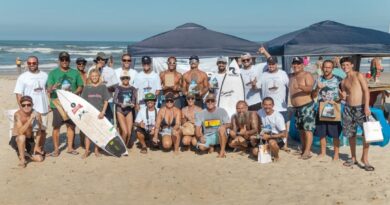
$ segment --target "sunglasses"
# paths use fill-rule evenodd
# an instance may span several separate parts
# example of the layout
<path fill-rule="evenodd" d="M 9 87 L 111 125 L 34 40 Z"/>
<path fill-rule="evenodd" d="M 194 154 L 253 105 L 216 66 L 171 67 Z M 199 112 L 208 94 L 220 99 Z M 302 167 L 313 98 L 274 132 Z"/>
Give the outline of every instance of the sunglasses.
<path fill-rule="evenodd" d="M 98 61 L 106 61 L 106 59 L 100 58 L 95 59 Z"/>
<path fill-rule="evenodd" d="M 130 59 L 122 59 L 122 62 L 132 62 L 132 60 Z"/>
<path fill-rule="evenodd" d="M 78 63 L 76 64 L 80 66 L 81 65 L 86 65 L 83 63 Z"/>
<path fill-rule="evenodd" d="M 214 103 L 216 101 L 214 100 L 206 100 L 206 103 Z"/>
<path fill-rule="evenodd" d="M 188 101 L 193 100 L 195 100 L 195 98 L 187 98 Z"/>
<path fill-rule="evenodd" d="M 243 59 L 242 62 L 249 62 L 251 60 L 249 59 Z"/>
<path fill-rule="evenodd" d="M 226 62 L 220 61 L 218 62 L 216 63 L 218 64 L 228 64 Z"/>
<path fill-rule="evenodd" d="M 35 62 L 27 62 L 27 65 L 37 65 L 39 63 Z"/>
<path fill-rule="evenodd" d="M 176 62 L 171 62 L 173 63 L 169 62 L 168 61 L 168 65 L 176 65 Z"/>
<path fill-rule="evenodd" d="M 68 58 L 62 58 L 61 57 L 60 62 L 70 62 L 70 59 Z"/>
<path fill-rule="evenodd" d="M 26 104 L 21 104 L 22 107 L 31 107 L 33 105 L 30 103 Z"/>
<path fill-rule="evenodd" d="M 129 80 L 131 78 L 129 77 L 120 77 L 121 80 Z"/>
<path fill-rule="evenodd" d="M 190 64 L 197 64 L 199 61 L 195 59 L 194 59 L 190 61 Z"/>
<path fill-rule="evenodd" d="M 166 103 L 173 103 L 175 101 L 171 99 L 168 100 L 166 100 Z"/>

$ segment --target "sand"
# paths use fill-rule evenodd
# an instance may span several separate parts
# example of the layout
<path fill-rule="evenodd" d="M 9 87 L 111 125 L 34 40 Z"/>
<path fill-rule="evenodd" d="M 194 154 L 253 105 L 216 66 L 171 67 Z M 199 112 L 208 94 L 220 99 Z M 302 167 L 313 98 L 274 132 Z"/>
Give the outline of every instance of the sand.
<path fill-rule="evenodd" d="M 134 148 L 129 151 L 129 156 L 124 158 L 117 158 L 106 156 L 97 159 L 93 154 L 84 161 L 78 156 L 66 154 L 64 150 L 58 158 L 47 158 L 41 163 L 29 163 L 25 169 L 17 168 L 18 160 L 16 154 L 8 144 L 8 123 L 4 115 L 0 115 L 0 121 L 1 134 L 0 141 L 0 204 L 390 204 L 390 150 L 389 146 L 383 148 L 375 146 L 371 147 L 369 157 L 371 164 L 375 166 L 375 172 L 367 172 L 357 167 L 349 168 L 343 166 L 341 161 L 333 162 L 330 156 L 320 159 L 315 156 L 319 152 L 317 148 L 313 149 L 315 155 L 312 159 L 305 161 L 290 153 L 281 152 L 281 161 L 277 163 L 260 164 L 244 155 L 237 153 L 228 153 L 226 159 L 216 159 L 217 153 L 202 155 L 198 155 L 191 152 L 182 152 L 177 156 L 170 152 L 151 151 L 146 155 L 139 154 L 139 149 Z M 13 92 L 16 76 L 2 76 L 0 80 L 0 102 L 2 111 L 16 107 L 15 98 Z M 341 159 L 346 160 L 349 155 L 349 147 L 341 147 Z M 51 129 L 49 129 L 46 150 L 51 152 Z M 65 143 L 65 135 L 61 134 L 61 141 L 63 147 Z M 358 155 L 360 158 L 362 148 L 358 147 Z M 296 148 L 298 144 L 292 143 L 292 148 Z M 328 154 L 334 153 L 329 149 Z M 81 147 L 77 150 L 82 152 Z"/>

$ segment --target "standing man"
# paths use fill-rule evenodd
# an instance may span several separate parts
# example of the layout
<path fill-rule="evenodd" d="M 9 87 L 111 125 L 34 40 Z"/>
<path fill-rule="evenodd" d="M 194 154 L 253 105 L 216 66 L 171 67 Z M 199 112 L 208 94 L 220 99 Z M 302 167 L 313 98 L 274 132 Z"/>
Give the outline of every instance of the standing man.
<path fill-rule="evenodd" d="M 160 92 L 161 88 L 161 81 L 159 75 L 155 72 L 153 71 L 152 66 L 152 59 L 148 56 L 143 56 L 141 62 L 142 60 L 142 63 L 143 71 L 137 74 L 137 77 L 134 82 L 134 87 L 138 89 L 138 97 L 139 103 L 141 107 L 145 107 L 145 97 L 148 93 L 152 93 L 154 96 L 158 96 Z"/>
<path fill-rule="evenodd" d="M 119 68 L 115 69 L 115 73 L 117 77 L 119 83 L 120 81 L 121 83 L 120 77 L 123 72 L 123 71 L 127 71 L 130 77 L 130 82 L 128 83 L 132 86 L 134 86 L 134 82 L 136 78 L 137 72 L 136 70 L 131 67 L 132 63 L 132 59 L 130 54 L 126 53 L 124 54 L 123 54 L 121 58 L 122 64 L 123 65 Z"/>
<path fill-rule="evenodd" d="M 22 74 L 18 77 L 14 91 L 16 95 L 16 100 L 18 104 L 20 109 L 22 108 L 20 103 L 22 96 L 29 96 L 33 99 L 34 104 L 33 110 L 37 112 L 41 115 L 42 119 L 42 123 L 41 130 L 34 130 L 34 132 L 38 132 L 42 131 L 42 139 L 38 145 L 38 152 L 42 154 L 44 153 L 44 146 L 46 135 L 46 130 L 48 121 L 47 117 L 49 112 L 49 101 L 47 96 L 46 87 L 46 83 L 49 76 L 44 72 L 39 70 L 39 62 L 37 56 L 29 56 L 27 59 L 27 64 L 28 70 Z"/>
<path fill-rule="evenodd" d="M 20 58 L 18 57 L 17 57 L 15 62 L 16 64 L 16 68 L 18 69 L 16 69 L 18 74 L 20 75 L 21 73 L 22 67 L 21 69 L 22 63 L 22 62 Z"/>
<path fill-rule="evenodd" d="M 363 122 L 365 122 L 367 117 L 371 116 L 371 112 L 369 106 L 369 91 L 366 79 L 364 78 L 363 74 L 353 70 L 353 63 L 351 57 L 345 57 L 340 60 L 341 66 L 343 70 L 347 76 L 341 83 L 341 95 L 342 99 L 346 101 L 346 105 L 345 105 L 342 119 L 343 135 L 349 138 L 349 141 L 351 153 L 351 159 L 345 162 L 344 165 L 349 167 L 359 163 L 356 161 L 356 131 L 357 125 L 363 127 Z M 374 167 L 369 164 L 368 159 L 369 143 L 365 142 L 365 138 L 363 135 L 363 151 L 362 155 L 361 160 L 364 166 L 363 168 L 367 171 L 374 171 Z"/>
<path fill-rule="evenodd" d="M 203 98 L 205 96 L 209 89 L 209 85 L 208 78 L 207 74 L 199 69 L 199 57 L 194 55 L 189 58 L 190 68 L 190 70 L 185 73 L 184 72 L 183 79 L 184 77 L 183 85 L 183 89 L 184 95 L 188 95 L 190 93 L 195 96 L 195 105 L 196 105 L 202 108 L 204 107 Z"/>
<path fill-rule="evenodd" d="M 217 60 L 218 73 L 213 73 L 213 75 L 211 77 L 209 82 L 210 86 L 210 92 L 214 93 L 217 96 L 219 96 L 220 91 L 223 80 L 226 74 L 226 70 L 227 60 L 225 57 L 220 56 Z M 218 105 L 218 97 L 217 100 L 216 104 Z"/>
<path fill-rule="evenodd" d="M 256 112 L 261 109 L 261 102 L 260 85 L 261 87 L 260 80 L 260 75 L 261 71 L 256 66 L 255 68 L 252 64 L 252 57 L 250 53 L 246 53 L 242 55 L 241 54 L 241 59 L 243 67 L 240 69 L 241 75 L 243 79 L 245 91 L 245 101 L 248 103 L 249 107 L 248 106 L 249 111 L 256 111 Z"/>
<path fill-rule="evenodd" d="M 160 77 L 162 85 L 163 94 L 169 93 L 169 92 L 174 94 L 174 106 L 180 109 L 183 107 L 180 96 L 180 92 L 182 91 L 182 74 L 176 71 L 176 57 L 170 56 L 167 61 L 168 66 L 168 70 L 164 71 L 160 73 Z"/>
<path fill-rule="evenodd" d="M 313 131 L 315 128 L 315 117 L 314 102 L 311 95 L 313 88 L 314 80 L 312 76 L 309 72 L 304 71 L 304 66 L 302 57 L 294 57 L 292 62 L 293 72 L 290 79 L 289 84 L 291 103 L 295 110 L 296 124 L 297 129 L 300 133 L 300 137 L 302 145 L 302 149 L 301 158 L 306 160 L 311 158 L 311 147 L 313 139 Z"/>
<path fill-rule="evenodd" d="M 57 157 L 59 154 L 59 143 L 60 127 L 64 124 L 66 124 L 67 130 L 67 153 L 76 155 L 79 153 L 73 148 L 73 144 L 75 132 L 75 126 L 73 122 L 69 119 L 64 119 L 60 113 L 59 109 L 61 109 L 56 92 L 54 92 L 58 89 L 65 90 L 72 92 L 78 96 L 81 92 L 84 84 L 82 79 L 78 71 L 69 67 L 70 61 L 70 55 L 66 52 L 60 52 L 59 57 L 59 67 L 52 70 L 49 74 L 47 84 L 48 90 L 50 97 L 50 106 L 53 112 L 53 131 L 52 135 L 53 139 L 54 151 L 48 155 L 50 156 Z"/>
<path fill-rule="evenodd" d="M 225 158 L 226 156 L 225 149 L 227 141 L 227 132 L 226 134 L 227 127 L 230 127 L 229 117 L 226 111 L 222 108 L 216 107 L 216 96 L 210 92 L 205 99 L 206 103 L 206 108 L 201 112 L 196 114 L 195 119 L 195 129 L 196 137 L 198 140 L 198 145 L 200 150 L 204 151 L 208 150 L 210 153 L 214 151 L 214 146 L 219 144 L 221 149 L 219 154 L 217 158 Z"/>
<path fill-rule="evenodd" d="M 333 110 L 336 103 L 340 103 L 339 92 L 339 87 L 342 80 L 340 77 L 333 75 L 333 70 L 334 66 L 333 61 L 329 60 L 325 60 L 321 68 L 323 75 L 318 78 L 317 85 L 313 93 L 313 98 L 318 97 L 318 103 L 328 103 L 333 105 Z M 333 160 L 339 160 L 339 144 L 340 142 L 339 137 L 341 133 L 341 122 L 320 121 L 320 117 L 323 111 L 319 110 L 318 111 L 316 123 L 315 135 L 320 137 L 320 142 L 321 150 L 319 156 L 322 157 L 326 155 L 326 136 L 332 137 L 334 146 L 334 153 Z"/>
<path fill-rule="evenodd" d="M 283 117 L 285 125 L 287 131 L 289 127 L 289 119 L 287 107 L 288 107 L 288 91 L 289 79 L 287 74 L 285 71 L 278 69 L 278 62 L 277 57 L 272 56 L 266 51 L 264 47 L 260 47 L 259 52 L 265 56 L 267 60 L 267 65 L 268 69 L 263 73 L 260 79 L 261 84 L 262 98 L 271 97 L 274 102 L 273 110 L 281 113 Z M 289 151 L 287 146 L 287 142 L 288 132 L 285 132 L 287 137 L 283 138 L 285 145 L 282 149 Z"/>

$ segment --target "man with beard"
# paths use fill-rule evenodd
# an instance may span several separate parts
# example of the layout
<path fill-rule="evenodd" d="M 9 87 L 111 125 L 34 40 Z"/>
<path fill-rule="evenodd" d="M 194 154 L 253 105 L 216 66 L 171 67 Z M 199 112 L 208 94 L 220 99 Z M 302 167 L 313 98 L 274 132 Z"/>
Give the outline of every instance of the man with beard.
<path fill-rule="evenodd" d="M 231 139 L 228 145 L 233 148 L 242 150 L 243 151 L 247 149 L 249 142 L 254 140 L 252 139 L 257 139 L 258 134 L 259 130 L 259 120 L 257 113 L 253 111 L 248 111 L 248 106 L 246 102 L 241 100 L 236 103 L 236 109 L 237 113 L 232 116 L 231 123 L 232 128 L 230 132 Z"/>
<path fill-rule="evenodd" d="M 174 106 L 180 109 L 182 108 L 182 105 L 180 97 L 180 93 L 182 89 L 182 74 L 176 71 L 176 57 L 170 56 L 167 61 L 168 66 L 168 70 L 164 71 L 160 73 L 160 78 L 161 80 L 163 93 L 164 95 L 168 93 L 173 93 L 174 97 Z M 165 105 L 165 100 L 164 103 Z"/>
<path fill-rule="evenodd" d="M 190 56 L 189 61 L 191 69 L 185 73 L 184 72 L 183 79 L 184 77 L 183 84 L 183 91 L 184 95 L 188 95 L 190 93 L 194 95 L 195 95 L 195 105 L 196 105 L 202 108 L 204 107 L 203 98 L 208 91 L 209 89 L 209 85 L 208 78 L 207 74 L 199 69 L 199 57 L 197 56 Z"/>
<path fill-rule="evenodd" d="M 221 88 L 222 82 L 226 74 L 226 70 L 227 60 L 226 58 L 221 56 L 217 60 L 218 72 L 213 74 L 211 77 L 209 82 L 210 86 L 210 91 L 216 95 L 217 96 L 219 96 L 219 93 Z M 217 106 L 218 104 L 218 97 L 217 99 Z"/>

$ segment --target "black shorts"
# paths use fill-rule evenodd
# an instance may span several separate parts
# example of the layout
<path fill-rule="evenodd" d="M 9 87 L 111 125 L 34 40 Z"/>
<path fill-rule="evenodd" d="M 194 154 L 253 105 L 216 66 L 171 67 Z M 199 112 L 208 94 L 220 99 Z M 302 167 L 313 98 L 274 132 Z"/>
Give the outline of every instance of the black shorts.
<path fill-rule="evenodd" d="M 33 137 L 29 138 L 26 138 L 25 148 L 27 152 L 27 153 L 32 154 L 33 154 L 33 151 L 35 146 L 35 142 L 33 138 Z M 18 136 L 12 136 L 9 142 L 9 145 L 15 150 L 18 155 L 19 155 L 18 146 L 17 147 L 16 137 Z"/>
<path fill-rule="evenodd" d="M 262 108 L 261 104 L 263 103 L 260 102 L 249 106 L 248 105 L 248 110 L 251 111 L 256 111 L 256 112 L 260 110 Z"/>
<path fill-rule="evenodd" d="M 62 117 L 59 112 L 58 109 L 54 108 L 52 108 L 53 113 L 53 117 L 52 124 L 53 128 L 58 128 L 62 126 L 63 124 L 67 124 L 74 125 L 73 121 L 69 119 L 69 120 L 64 121 L 62 118 Z"/>
<path fill-rule="evenodd" d="M 284 147 L 285 145 L 285 143 L 282 138 L 277 138 L 272 140 L 275 140 L 279 148 L 280 149 Z M 267 142 L 264 140 L 262 140 L 263 144 L 264 144 Z"/>
<path fill-rule="evenodd" d="M 342 127 L 340 122 L 328 122 L 320 121 L 317 119 L 316 127 L 315 130 L 314 135 L 320 137 L 324 137 L 326 136 L 334 138 L 339 138 L 339 137 L 341 133 Z"/>

